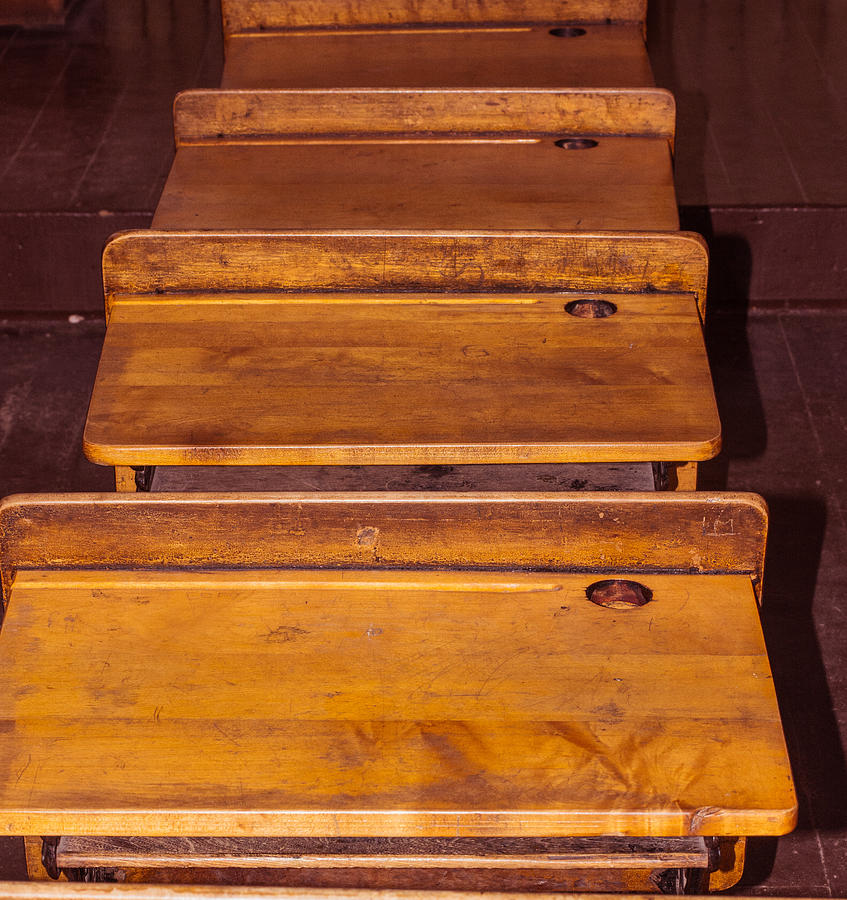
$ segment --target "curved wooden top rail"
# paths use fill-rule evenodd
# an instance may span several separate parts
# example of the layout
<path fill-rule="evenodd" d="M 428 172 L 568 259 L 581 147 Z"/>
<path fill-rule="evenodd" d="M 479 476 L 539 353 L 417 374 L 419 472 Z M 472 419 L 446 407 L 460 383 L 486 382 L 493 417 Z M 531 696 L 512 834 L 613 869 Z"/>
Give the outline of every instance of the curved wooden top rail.
<path fill-rule="evenodd" d="M 554 494 L 417 494 L 382 492 L 378 493 L 230 494 L 130 494 L 16 495 L 0 503 L 0 564 L 5 599 L 17 569 L 221 568 L 234 569 L 319 567 L 324 568 L 412 569 L 436 568 L 627 572 L 670 572 L 750 575 L 757 597 L 761 590 L 768 513 L 763 498 L 753 494 L 558 493 Z"/>
<path fill-rule="evenodd" d="M 705 313 L 709 253 L 701 236 L 691 233 L 587 233 L 505 232 L 433 234 L 406 232 L 168 232 L 141 230 L 115 234 L 106 245 L 102 259 L 107 318 L 116 295 L 194 292 L 357 292 L 372 291 L 425 292 L 550 292 L 557 291 L 689 293 L 695 296 L 702 317 Z"/>
<path fill-rule="evenodd" d="M 575 23 L 644 22 L 647 0 L 347 0 L 341 3 L 336 0 L 222 0 L 224 34 L 282 29 L 457 24 L 530 23 L 540 22 Z"/>
<path fill-rule="evenodd" d="M 240 90 L 198 89 L 181 92 L 174 101 L 174 124 L 176 145 L 230 142 L 273 142 L 294 137 L 432 136 L 491 135 L 564 135 L 647 136 L 673 140 L 675 128 L 675 102 L 671 92 L 657 88 L 605 89 L 429 89 L 425 90 L 328 88 L 311 90 Z"/>

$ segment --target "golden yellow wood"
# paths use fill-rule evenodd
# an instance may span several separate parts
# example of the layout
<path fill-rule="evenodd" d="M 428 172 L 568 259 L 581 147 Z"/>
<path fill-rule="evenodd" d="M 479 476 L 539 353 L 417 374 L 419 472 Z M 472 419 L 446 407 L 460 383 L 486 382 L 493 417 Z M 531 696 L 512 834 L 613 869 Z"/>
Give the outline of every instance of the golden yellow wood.
<path fill-rule="evenodd" d="M 222 0 L 224 33 L 228 34 L 277 29 L 379 25 L 383 26 L 438 23 L 547 22 L 643 22 L 646 12 L 646 0 L 492 0 L 426 0 L 349 0 L 343 4 L 330 0 Z"/>
<path fill-rule="evenodd" d="M 284 291 L 333 292 L 537 292 L 693 293 L 703 318 L 705 314 L 708 252 L 702 237 L 691 233 L 506 233 L 502 232 L 429 234 L 414 232 L 270 232 L 250 234 L 227 232 L 162 232 L 146 230 L 117 234 L 107 243 L 102 260 L 107 319 L 116 298 L 120 295 L 227 292 L 235 293 Z"/>
<path fill-rule="evenodd" d="M 334 142 L 319 144 L 190 146 L 179 148 L 153 220 L 153 227 L 165 230 L 367 229 L 441 231 L 483 230 L 632 231 L 675 231 L 679 224 L 667 143 L 660 139 L 606 138 L 593 149 L 570 151 L 558 147 L 552 138 L 535 142 L 355 143 Z"/>
<path fill-rule="evenodd" d="M 130 466 L 115 466 L 115 472 L 116 490 L 122 492 L 135 492 L 137 488 L 136 483 L 136 473 Z"/>
<path fill-rule="evenodd" d="M 221 85 L 223 89 L 383 88 L 616 88 L 651 87 L 654 83 L 641 28 L 637 25 L 589 25 L 578 29 L 556 28 L 556 21 L 543 25 L 491 26 L 372 29 L 270 31 L 229 36 Z"/>
<path fill-rule="evenodd" d="M 659 88 L 617 89 L 588 88 L 431 90 L 336 88 L 325 89 L 279 90 L 236 90 L 200 89 L 181 92 L 174 102 L 174 125 L 177 148 L 200 143 L 218 146 L 225 143 L 277 144 L 292 140 L 317 139 L 414 138 L 454 142 L 458 136 L 508 140 L 536 137 L 641 137 L 672 142 L 675 126 L 675 105 L 672 93 Z M 593 154 L 571 152 L 565 155 L 586 157 Z M 429 142 L 430 154 L 436 146 Z"/>
<path fill-rule="evenodd" d="M 476 295 L 252 295 L 234 299 L 213 295 L 118 301 L 113 305 L 83 440 L 87 456 L 105 465 L 338 465 L 669 461 L 707 459 L 720 449 L 720 428 L 696 304 L 685 295 L 505 295 L 481 299 Z M 571 303 L 589 300 L 617 311 L 605 318 L 582 318 L 568 313 Z"/>
<path fill-rule="evenodd" d="M 18 495 L 0 503 L 0 568 L 5 600 L 17 569 L 211 567 L 287 566 L 345 568 L 447 568 L 471 564 L 483 568 L 549 569 L 600 568 L 611 573 L 664 569 L 705 573 L 736 573 L 748 576 L 758 597 L 761 591 L 767 512 L 763 499 L 751 494 L 658 493 L 572 494 L 399 494 L 395 493 L 311 494 L 142 494 Z"/>
<path fill-rule="evenodd" d="M 17 571 L 0 639 L 0 720 L 11 735 L 0 748 L 0 813 L 9 833 L 152 835 L 597 835 L 783 834 L 794 826 L 796 806 L 773 687 L 749 576 L 632 574 L 652 591 L 652 602 L 638 609 L 612 610 L 587 601 L 587 587 L 610 574 L 602 569 L 584 573 L 251 571 L 247 572 Z"/>

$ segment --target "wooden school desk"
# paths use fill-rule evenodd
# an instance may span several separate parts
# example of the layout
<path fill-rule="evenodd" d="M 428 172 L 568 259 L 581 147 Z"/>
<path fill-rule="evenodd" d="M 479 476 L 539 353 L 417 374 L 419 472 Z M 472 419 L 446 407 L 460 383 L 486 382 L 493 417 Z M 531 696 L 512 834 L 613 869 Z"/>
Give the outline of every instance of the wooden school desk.
<path fill-rule="evenodd" d="M 457 88 L 650 87 L 654 82 L 644 40 L 645 3 L 583 4 L 530 0 L 521 4 L 494 2 L 451 3 L 363 2 L 338 4 L 265 0 L 261 3 L 223 0 L 225 60 L 221 86 L 228 89 L 269 89 L 337 87 Z"/>
<path fill-rule="evenodd" d="M 379 494 L 20 495 L 0 506 L 0 551 L 5 617 L 0 635 L 0 827 L 8 835 L 49 835 L 47 862 L 60 867 L 114 861 L 169 881 L 177 868 L 224 867 L 292 885 L 446 885 L 515 884 L 633 886 L 645 891 L 726 887 L 738 878 L 745 835 L 782 835 L 795 825 L 796 802 L 757 606 L 762 578 L 767 509 L 755 494 L 421 495 Z"/>
<path fill-rule="evenodd" d="M 675 117 L 673 97 L 664 90 L 483 90 L 427 91 L 327 89 L 291 91 L 187 91 L 176 98 L 174 112 L 177 153 L 153 220 L 153 228 L 171 230 L 365 229 L 449 232 L 466 230 L 671 231 L 679 228 L 670 152 Z"/>
<path fill-rule="evenodd" d="M 135 490 L 137 468 L 147 489 L 438 488 L 550 489 L 654 486 L 654 467 L 670 488 L 694 489 L 697 463 L 719 450 L 720 429 L 702 333 L 708 255 L 700 237 L 684 234 L 467 234 L 179 233 L 140 231 L 117 236 L 106 247 L 103 263 L 108 328 L 84 433 L 85 452 L 92 461 L 116 467 L 119 489 Z"/>

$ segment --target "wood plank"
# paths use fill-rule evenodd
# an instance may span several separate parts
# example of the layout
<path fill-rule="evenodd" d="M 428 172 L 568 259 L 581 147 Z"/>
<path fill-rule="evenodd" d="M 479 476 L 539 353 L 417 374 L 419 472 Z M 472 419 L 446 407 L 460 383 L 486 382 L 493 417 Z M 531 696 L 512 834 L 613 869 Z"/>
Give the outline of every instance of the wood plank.
<path fill-rule="evenodd" d="M 568 315 L 563 297 L 503 296 L 491 302 L 475 296 L 375 295 L 344 300 L 335 295 L 232 302 L 213 294 L 204 300 L 117 301 L 112 310 L 84 434 L 86 456 L 105 465 L 354 465 L 641 462 L 708 459 L 720 448 L 720 427 L 697 309 L 690 296 L 615 295 L 616 313 L 603 319 Z"/>
<path fill-rule="evenodd" d="M 702 236 L 691 233 L 506 233 L 500 232 L 430 234 L 376 231 L 358 234 L 346 232 L 269 232 L 253 234 L 197 231 L 179 233 L 145 230 L 120 233 L 107 242 L 102 259 L 107 318 L 117 295 L 228 292 L 237 293 L 279 291 L 338 292 L 531 292 L 690 293 L 696 297 L 701 317 L 705 315 L 708 252 Z"/>
<path fill-rule="evenodd" d="M 650 491 L 656 489 L 652 465 L 646 463 L 535 465 L 517 463 L 493 466 L 476 465 L 468 466 L 161 466 L 155 467 L 150 486 L 151 492 L 204 491 L 398 491 L 598 491 Z"/>
<path fill-rule="evenodd" d="M 241 90 L 197 89 L 180 92 L 174 101 L 174 128 L 177 147 L 205 142 L 214 146 L 229 142 L 279 142 L 293 138 L 337 136 L 412 136 L 454 138 L 458 135 L 497 135 L 503 137 L 530 135 L 579 136 L 641 136 L 671 142 L 675 132 L 675 103 L 672 93 L 660 88 L 523 89 L 503 90 L 479 88 L 460 90 L 353 89 L 338 87 L 306 90 Z"/>
<path fill-rule="evenodd" d="M 567 151 L 553 141 L 458 143 L 401 142 L 262 145 L 183 146 L 177 153 L 153 219 L 153 228 L 166 230 L 367 229 L 438 231 L 448 230 L 675 231 L 679 224 L 669 152 L 664 140 L 608 137 L 589 150 Z"/>
<path fill-rule="evenodd" d="M 262 30 L 310 27 L 336 27 L 370 25 L 400 25 L 434 23 L 551 22 L 643 22 L 646 12 L 646 0 L 502 0 L 397 0 L 349 0 L 343 4 L 329 0 L 222 0 L 224 34 Z"/>
<path fill-rule="evenodd" d="M 764 500 L 753 494 L 538 494 L 518 496 L 503 494 L 318 494 L 307 492 L 281 495 L 145 494 L 18 495 L 0 502 L 0 563 L 5 599 L 17 569 L 140 567 L 233 568 L 324 566 L 330 568 L 446 568 L 578 570 L 740 573 L 751 579 L 758 595 L 761 589 L 767 516 Z"/>
<path fill-rule="evenodd" d="M 587 587 L 611 573 L 600 569 L 590 573 L 358 572 L 17 572 L 0 640 L 0 722 L 9 736 L 0 746 L 0 807 L 8 833 L 222 836 L 422 836 L 654 836 L 783 834 L 796 823 L 796 802 L 766 653 L 749 576 L 636 574 L 652 592 L 651 603 L 636 609 L 612 610 L 587 601 Z"/>
<path fill-rule="evenodd" d="M 391 88 L 597 88 L 652 87 L 654 83 L 641 29 L 638 25 L 590 26 L 573 30 L 575 37 L 557 36 L 549 24 L 541 26 L 353 30 L 268 32 L 232 36 L 227 40 L 222 89 Z"/>
<path fill-rule="evenodd" d="M 559 870 L 597 866 L 620 869 L 647 868 L 708 868 L 711 856 L 703 838 L 660 838 L 649 839 L 605 837 L 561 838 L 515 838 L 508 840 L 493 838 L 311 838 L 210 838 L 82 837 L 61 837 L 56 856 L 60 868 L 165 868 L 169 867 L 256 868 L 462 868 Z"/>

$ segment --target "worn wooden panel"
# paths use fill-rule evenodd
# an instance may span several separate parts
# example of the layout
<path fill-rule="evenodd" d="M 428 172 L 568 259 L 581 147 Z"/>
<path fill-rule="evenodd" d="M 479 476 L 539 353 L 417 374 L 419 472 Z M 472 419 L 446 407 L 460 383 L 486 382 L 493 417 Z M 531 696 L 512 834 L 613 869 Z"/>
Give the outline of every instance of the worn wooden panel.
<path fill-rule="evenodd" d="M 0 813 L 9 833 L 222 836 L 574 836 L 589 835 L 654 836 L 783 834 L 795 825 L 796 803 L 767 656 L 749 575 L 635 574 L 653 594 L 647 606 L 618 611 L 587 601 L 588 585 L 611 574 L 602 568 L 589 573 L 302 571 L 203 572 L 17 571 L 0 639 L 0 722 L 9 736 L 0 744 Z"/>
<path fill-rule="evenodd" d="M 637 25 L 587 26 L 575 37 L 556 36 L 550 26 L 493 27 L 301 32 L 270 32 L 233 36 L 228 40 L 221 87 L 225 89 L 386 88 L 591 88 L 652 87 L 654 83 L 641 29 Z"/>
<path fill-rule="evenodd" d="M 58 866 L 64 868 L 101 867 L 114 868 L 136 867 L 161 868 L 173 867 L 368 868 L 464 868 L 557 870 L 592 867 L 625 869 L 644 868 L 708 868 L 711 855 L 703 838 L 637 838 L 603 837 L 562 838 L 284 838 L 214 838 L 80 837 L 61 837 L 56 856 Z"/>
<path fill-rule="evenodd" d="M 536 141 L 452 142 L 332 142 L 315 144 L 184 146 L 177 153 L 152 222 L 154 228 L 169 230 L 201 229 L 210 230 L 322 229 L 451 231 L 492 229 L 558 231 L 675 231 L 679 224 L 669 153 L 664 140 L 637 138 L 604 138 L 592 149 L 567 151 L 550 139 Z"/>
<path fill-rule="evenodd" d="M 643 22 L 646 12 L 646 0 L 457 0 L 347 0 L 343 4 L 333 0 L 222 0 L 224 31 L 228 34 L 246 31 L 295 28 L 458 23 L 524 22 Z"/>
<path fill-rule="evenodd" d="M 332 568 L 471 568 L 577 570 L 738 572 L 751 576 L 756 592 L 760 591 L 767 520 L 765 501 L 753 494 L 539 494 L 518 496 L 498 494 L 318 494 L 308 493 L 283 495 L 141 494 L 21 495 L 5 499 L 0 507 L 0 563 L 6 592 L 17 569 L 141 567 L 222 567 L 233 568 L 321 566 Z"/>
<path fill-rule="evenodd" d="M 525 295 L 482 300 L 475 296 L 374 295 L 349 299 L 337 295 L 257 298 L 232 303 L 217 294 L 184 302 L 119 300 L 112 310 L 84 434 L 85 455 L 104 465 L 355 465 L 640 462 L 710 459 L 720 448 L 720 427 L 696 304 L 690 296 L 614 295 L 616 312 L 605 318 L 582 318 L 567 313 L 568 299 Z"/>
<path fill-rule="evenodd" d="M 554 291 L 693 293 L 703 316 L 705 312 L 708 252 L 701 236 L 689 233 L 647 234 L 501 233 L 436 234 L 368 232 L 363 234 L 314 232 L 219 233 L 201 232 L 171 233 L 146 230 L 120 233 L 107 243 L 103 257 L 103 275 L 108 317 L 116 295 L 202 292 L 333 291 L 537 292 Z"/>
<path fill-rule="evenodd" d="M 425 136 L 480 135 L 633 136 L 672 140 L 675 128 L 675 103 L 671 92 L 657 88 L 621 89 L 489 89 L 449 90 L 349 89 L 340 87 L 316 90 L 242 90 L 196 89 L 178 93 L 174 103 L 174 127 L 177 146 L 199 143 L 252 142 L 276 142 L 295 137 L 360 136 Z"/>
<path fill-rule="evenodd" d="M 653 467 L 648 463 L 592 464 L 521 464 L 499 465 L 418 466 L 156 466 L 149 489 L 154 492 L 201 491 L 302 491 L 309 490 L 332 491 L 547 491 L 650 491 L 656 489 Z"/>

